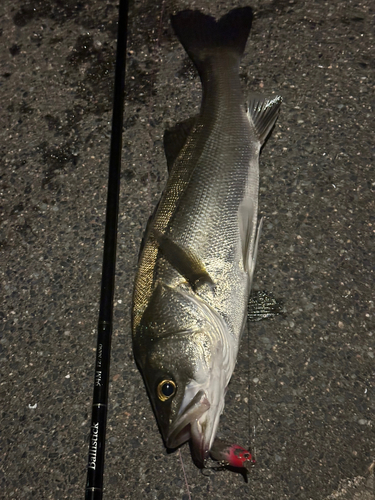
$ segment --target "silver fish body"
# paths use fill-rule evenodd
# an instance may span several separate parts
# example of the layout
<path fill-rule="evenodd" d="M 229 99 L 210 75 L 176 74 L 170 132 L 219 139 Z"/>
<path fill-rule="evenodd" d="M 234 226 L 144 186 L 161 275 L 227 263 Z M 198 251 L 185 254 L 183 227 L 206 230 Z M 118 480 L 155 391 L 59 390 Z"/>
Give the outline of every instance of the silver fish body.
<path fill-rule="evenodd" d="M 250 96 L 247 110 L 238 75 L 239 64 L 251 26 L 252 15 L 250 7 L 232 11 L 218 21 L 197 11 L 184 11 L 172 17 L 172 25 L 178 37 L 198 69 L 203 84 L 203 94 L 200 114 L 178 125 L 165 135 L 165 147 L 169 170 L 169 178 L 158 206 L 147 227 L 141 252 L 133 299 L 133 346 L 135 358 L 142 373 L 165 444 L 173 449 L 191 438 L 193 457 L 199 466 L 204 464 L 215 437 L 224 404 L 224 396 L 235 366 L 240 341 L 246 319 L 247 306 L 254 270 L 259 230 L 257 226 L 259 169 L 259 152 L 277 117 L 281 101 L 280 97 L 269 99 L 259 96 Z"/>

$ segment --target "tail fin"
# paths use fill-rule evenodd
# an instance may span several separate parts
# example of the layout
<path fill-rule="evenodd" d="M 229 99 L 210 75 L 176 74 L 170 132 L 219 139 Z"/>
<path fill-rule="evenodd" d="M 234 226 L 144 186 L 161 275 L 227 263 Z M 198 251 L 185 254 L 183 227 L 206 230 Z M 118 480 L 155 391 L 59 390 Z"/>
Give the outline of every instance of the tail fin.
<path fill-rule="evenodd" d="M 200 73 L 204 69 L 204 64 L 208 55 L 206 50 L 210 50 L 212 56 L 212 50 L 230 49 L 240 58 L 243 54 L 252 23 L 252 9 L 248 7 L 234 9 L 217 21 L 213 17 L 206 15 L 199 11 L 187 10 L 182 11 L 171 17 L 171 24 L 178 38 Z"/>

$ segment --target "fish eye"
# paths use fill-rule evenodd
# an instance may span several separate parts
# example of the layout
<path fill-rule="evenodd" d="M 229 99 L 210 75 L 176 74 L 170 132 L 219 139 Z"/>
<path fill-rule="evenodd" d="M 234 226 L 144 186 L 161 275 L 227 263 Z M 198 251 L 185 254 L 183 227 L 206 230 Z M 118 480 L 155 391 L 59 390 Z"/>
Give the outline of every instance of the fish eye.
<path fill-rule="evenodd" d="M 172 380 L 163 380 L 158 384 L 157 389 L 157 394 L 160 401 L 165 401 L 172 397 L 175 394 L 176 390 L 176 385 L 174 381 Z"/>

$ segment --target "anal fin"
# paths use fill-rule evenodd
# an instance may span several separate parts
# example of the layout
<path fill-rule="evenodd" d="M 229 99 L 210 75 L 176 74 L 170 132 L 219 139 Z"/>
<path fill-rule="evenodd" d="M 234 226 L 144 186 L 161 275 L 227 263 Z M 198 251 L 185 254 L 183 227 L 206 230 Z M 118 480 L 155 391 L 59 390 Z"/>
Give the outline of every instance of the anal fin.
<path fill-rule="evenodd" d="M 248 117 L 255 130 L 257 136 L 262 146 L 265 141 L 276 121 L 279 113 L 282 100 L 282 96 L 276 96 L 271 98 L 267 98 L 262 95 L 256 94 L 251 94 L 248 104 Z"/>

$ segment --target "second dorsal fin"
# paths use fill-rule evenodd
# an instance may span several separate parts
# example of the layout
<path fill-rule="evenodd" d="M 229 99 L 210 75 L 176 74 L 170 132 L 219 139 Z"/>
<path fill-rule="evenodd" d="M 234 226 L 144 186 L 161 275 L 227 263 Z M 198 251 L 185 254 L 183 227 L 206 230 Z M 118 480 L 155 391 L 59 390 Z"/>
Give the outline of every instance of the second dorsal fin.
<path fill-rule="evenodd" d="M 198 116 L 194 116 L 176 124 L 173 128 L 165 131 L 164 134 L 164 146 L 165 154 L 167 161 L 168 172 L 170 172 L 173 165 L 180 152 L 184 146 L 197 120 Z"/>

